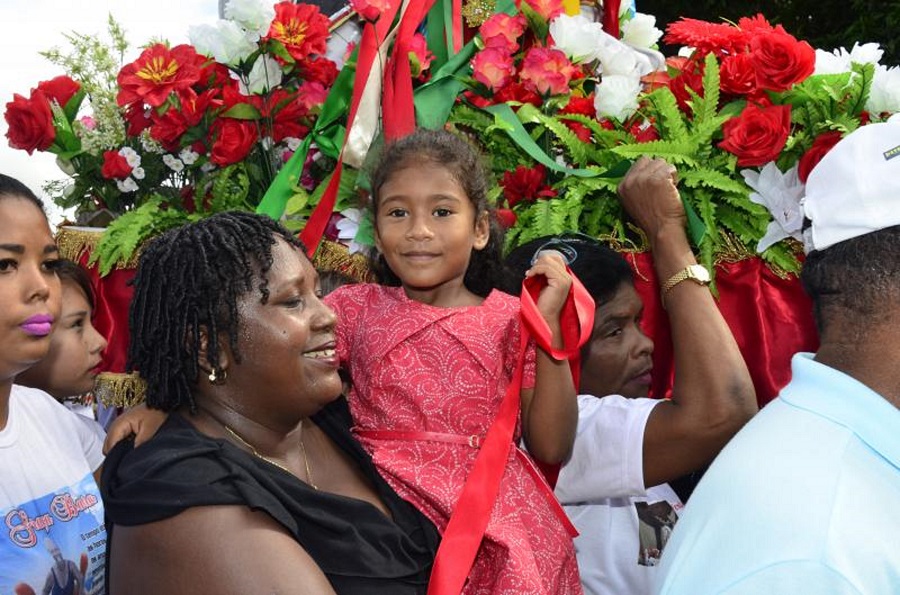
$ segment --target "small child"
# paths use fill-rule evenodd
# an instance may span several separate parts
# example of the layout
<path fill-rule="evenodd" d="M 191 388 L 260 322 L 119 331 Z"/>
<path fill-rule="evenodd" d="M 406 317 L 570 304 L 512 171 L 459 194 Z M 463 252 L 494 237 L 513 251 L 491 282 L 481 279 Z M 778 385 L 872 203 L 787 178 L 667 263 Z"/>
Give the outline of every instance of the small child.
<path fill-rule="evenodd" d="M 93 407 L 78 400 L 92 391 L 103 351 L 107 345 L 107 340 L 92 326 L 92 313 L 94 305 L 94 296 L 90 280 L 86 272 L 74 262 L 60 259 L 56 271 L 61 283 L 62 292 L 61 296 L 62 308 L 59 319 L 51 335 L 49 351 L 44 358 L 16 378 L 17 384 L 43 390 L 74 411 L 91 419 L 95 419 Z"/>
<path fill-rule="evenodd" d="M 379 270 L 385 285 L 361 284 L 338 288 L 324 300 L 338 312 L 337 342 L 339 355 L 351 378 L 353 387 L 348 397 L 358 438 L 391 485 L 444 531 L 478 453 L 477 445 L 491 426 L 516 367 L 521 327 L 518 299 L 496 290 L 502 273 L 501 240 L 487 204 L 487 179 L 478 155 L 469 144 L 449 132 L 420 130 L 386 148 L 372 178 L 372 203 Z M 550 492 L 521 450 L 511 449 L 483 541 L 465 586 L 464 593 L 560 594 L 581 592 L 571 538 Z M 527 450 L 537 459 L 550 464 L 562 462 L 571 450 L 577 418 L 575 392 L 568 363 L 532 347 L 528 352 L 522 386 L 520 428 Z M 537 299 L 538 310 L 554 332 L 554 348 L 561 348 L 560 315 L 572 282 L 559 255 L 546 254 L 537 259 L 527 276 L 543 275 L 548 283 Z"/>

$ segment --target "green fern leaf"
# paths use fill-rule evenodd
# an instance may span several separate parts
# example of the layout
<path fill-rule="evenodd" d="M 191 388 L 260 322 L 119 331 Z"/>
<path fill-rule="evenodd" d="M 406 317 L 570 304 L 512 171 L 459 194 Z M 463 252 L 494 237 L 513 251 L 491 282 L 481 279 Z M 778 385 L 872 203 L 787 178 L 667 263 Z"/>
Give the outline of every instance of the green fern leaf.
<path fill-rule="evenodd" d="M 683 164 L 693 168 L 698 165 L 693 156 L 693 148 L 689 140 L 669 141 L 657 140 L 652 142 L 623 145 L 613 148 L 612 152 L 622 157 L 634 159 L 644 156 L 661 157 L 673 164 Z M 687 135 L 678 138 L 686 139 Z"/>
<path fill-rule="evenodd" d="M 685 117 L 679 108 L 675 96 L 666 86 L 654 91 L 648 95 L 647 99 L 653 113 L 647 115 L 656 116 L 656 124 L 660 131 L 662 137 L 680 139 L 688 136 L 688 130 L 685 121 Z"/>

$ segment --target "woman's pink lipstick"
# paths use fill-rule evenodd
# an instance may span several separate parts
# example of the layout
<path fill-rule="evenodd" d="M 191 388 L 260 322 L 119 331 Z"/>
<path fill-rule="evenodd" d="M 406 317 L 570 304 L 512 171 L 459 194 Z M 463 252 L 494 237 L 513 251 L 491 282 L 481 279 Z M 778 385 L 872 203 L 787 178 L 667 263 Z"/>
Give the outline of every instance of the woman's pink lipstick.
<path fill-rule="evenodd" d="M 34 336 L 46 336 L 51 333 L 54 320 L 54 316 L 47 314 L 40 314 L 29 317 L 25 322 L 23 322 L 20 326 L 26 334 Z"/>

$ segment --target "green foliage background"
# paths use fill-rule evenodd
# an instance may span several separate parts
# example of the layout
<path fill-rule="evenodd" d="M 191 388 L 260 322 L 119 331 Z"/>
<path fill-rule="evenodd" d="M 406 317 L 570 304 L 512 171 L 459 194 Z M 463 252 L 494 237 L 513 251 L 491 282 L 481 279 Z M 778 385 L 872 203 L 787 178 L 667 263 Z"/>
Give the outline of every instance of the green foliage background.
<path fill-rule="evenodd" d="M 888 65 L 900 64 L 900 36 L 896 35 L 900 27 L 900 0 L 662 0 L 638 0 L 637 5 L 640 12 L 657 16 L 657 27 L 664 30 L 666 25 L 682 17 L 714 21 L 722 18 L 736 22 L 741 16 L 750 16 L 760 12 L 766 16 L 770 22 L 783 25 L 785 29 L 799 39 L 807 40 L 813 47 L 828 50 L 843 46 L 849 50 L 855 42 L 878 42 L 886 52 L 880 63 Z M 665 54 L 673 53 L 671 49 L 663 48 Z"/>

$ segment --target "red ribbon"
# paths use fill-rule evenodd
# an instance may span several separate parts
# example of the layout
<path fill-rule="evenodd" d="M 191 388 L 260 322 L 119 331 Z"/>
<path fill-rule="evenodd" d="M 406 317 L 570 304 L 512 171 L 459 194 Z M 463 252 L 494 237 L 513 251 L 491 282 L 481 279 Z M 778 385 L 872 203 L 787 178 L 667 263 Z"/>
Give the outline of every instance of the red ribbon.
<path fill-rule="evenodd" d="M 497 416 L 488 431 L 446 527 L 435 560 L 428 589 L 428 595 L 459 595 L 465 583 L 486 530 L 511 448 L 519 412 L 523 365 L 529 334 L 533 335 L 538 346 L 557 359 L 569 358 L 577 361 L 579 349 L 589 337 L 593 327 L 594 301 L 570 270 L 574 281 L 560 318 L 564 348 L 558 349 L 552 348 L 552 333 L 536 306 L 535 298 L 546 282 L 543 277 L 527 279 L 523 284 L 521 314 L 524 328 L 520 335 L 519 355 L 515 372 L 498 410 Z M 579 365 L 572 362 L 573 374 Z"/>
<path fill-rule="evenodd" d="M 323 236 L 335 206 L 343 165 L 343 153 L 359 107 L 360 101 L 381 43 L 387 36 L 399 8 L 400 2 L 395 2 L 381 14 L 376 24 L 367 21 L 360 42 L 354 81 L 353 90 L 348 115 L 347 130 L 337 164 L 327 187 L 320 200 L 299 236 L 306 247 L 310 258 L 314 254 Z"/>
<path fill-rule="evenodd" d="M 603 4 L 602 26 L 604 31 L 610 35 L 618 39 L 620 36 L 619 13 L 621 0 L 605 0 Z"/>

